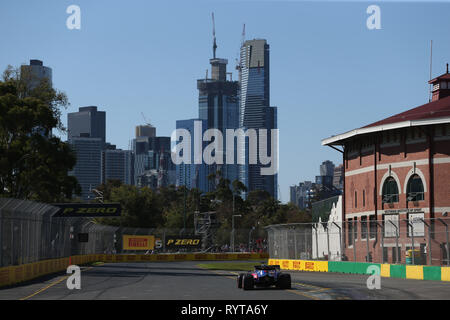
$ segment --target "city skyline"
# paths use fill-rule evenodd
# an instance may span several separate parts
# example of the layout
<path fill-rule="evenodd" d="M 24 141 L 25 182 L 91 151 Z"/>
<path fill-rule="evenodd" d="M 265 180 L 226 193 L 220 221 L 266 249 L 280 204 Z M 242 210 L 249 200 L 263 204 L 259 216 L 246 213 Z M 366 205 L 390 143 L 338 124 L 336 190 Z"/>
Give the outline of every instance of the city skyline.
<path fill-rule="evenodd" d="M 247 39 L 266 38 L 271 44 L 271 98 L 280 107 L 278 118 L 280 133 L 280 169 L 279 180 L 282 202 L 289 202 L 289 186 L 311 178 L 317 164 L 326 158 L 338 163 L 342 160 L 333 150 L 320 146 L 320 140 L 333 134 L 369 123 L 369 119 L 378 119 L 426 101 L 428 86 L 424 85 L 429 76 L 429 42 L 433 36 L 433 75 L 441 74 L 448 59 L 449 44 L 444 40 L 445 34 L 432 33 L 435 28 L 448 29 L 444 13 L 448 3 L 416 4 L 406 7 L 399 4 L 380 3 L 383 16 L 383 30 L 370 31 L 365 28 L 366 4 L 352 3 L 322 5 L 307 3 L 273 4 L 265 2 L 255 18 L 234 10 L 240 6 L 248 7 L 247 3 L 210 3 L 196 13 L 185 4 L 180 4 L 173 13 L 186 27 L 184 31 L 164 23 L 163 37 L 156 32 L 150 32 L 148 43 L 138 41 L 145 30 L 155 30 L 161 20 L 156 13 L 167 18 L 170 6 L 156 4 L 147 12 L 152 18 L 144 21 L 147 4 L 138 1 L 130 10 L 121 5 L 113 8 L 81 1 L 79 5 L 84 13 L 81 31 L 70 31 L 65 28 L 65 4 L 50 6 L 48 2 L 26 4 L 26 23 L 11 26 L 22 32 L 26 47 L 6 35 L 6 40 L 19 44 L 0 54 L 1 68 L 10 64 L 17 66 L 32 59 L 39 59 L 52 69 L 54 86 L 68 94 L 71 106 L 63 112 L 62 119 L 66 127 L 65 115 L 81 106 L 95 105 L 108 112 L 106 139 L 126 150 L 136 125 L 143 124 L 142 111 L 165 137 L 175 129 L 175 118 L 167 117 L 166 109 L 178 119 L 194 118 L 196 101 L 195 80 L 201 77 L 204 61 L 211 56 L 211 31 L 210 12 L 216 12 L 218 54 L 232 62 L 238 55 L 242 24 L 246 23 Z M 19 2 L 6 5 L 1 14 L 9 15 L 3 21 L 10 21 L 25 3 Z M 188 53 L 191 60 L 178 71 L 177 48 Z M 123 25 L 107 24 L 105 16 L 118 20 L 120 12 L 125 13 Z M 174 98 L 164 86 L 170 79 L 179 90 Z M 336 26 L 324 18 L 330 12 L 342 18 Z M 121 41 L 138 50 L 131 54 L 117 46 Z M 40 43 L 38 34 L 45 34 L 51 38 L 49 47 Z M 316 35 L 313 39 L 305 31 L 306 23 L 315 28 Z M 348 82 L 347 90 L 330 85 L 339 81 Z M 104 31 L 108 31 L 100 45 L 95 43 Z M 279 24 L 265 23 L 271 14 Z M 317 124 L 317 117 L 324 113 L 330 115 Z M 168 50 L 155 50 L 154 45 L 164 45 Z M 299 144 L 298 129 L 305 133 Z M 237 13 L 236 19 L 230 20 L 231 11 Z M 175 35 L 188 32 L 188 39 Z M 327 75 L 324 87 L 319 86 L 323 80 L 323 75 Z M 333 56 L 326 53 L 333 47 Z M 414 41 L 407 35 L 415 33 Z M 401 20 L 394 27 L 393 20 Z M 355 83 L 351 79 L 365 79 Z M 284 70 L 295 70 L 293 75 Z M 286 22 L 281 21 L 281 11 Z M 286 14 L 286 7 L 293 9 Z M 43 12 L 38 18 L 35 12 Z M 238 79 L 235 71 L 232 79 Z M 328 94 L 322 94 L 325 87 Z"/>
<path fill-rule="evenodd" d="M 0 0 L 0 33 L 4 49 L 0 53 L 0 300 L 98 300 L 144 301 L 149 308 L 155 299 L 157 311 L 167 302 L 166 318 L 280 317 L 285 311 L 296 315 L 305 301 L 426 300 L 450 300 L 450 43 L 450 0 L 280 0 L 170 0 L 166 1 Z"/>

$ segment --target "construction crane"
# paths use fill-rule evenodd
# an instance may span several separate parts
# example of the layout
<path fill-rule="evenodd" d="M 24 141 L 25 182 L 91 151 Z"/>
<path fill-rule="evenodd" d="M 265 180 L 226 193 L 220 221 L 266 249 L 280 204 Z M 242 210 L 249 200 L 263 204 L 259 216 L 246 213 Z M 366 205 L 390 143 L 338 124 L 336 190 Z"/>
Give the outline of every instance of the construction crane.
<path fill-rule="evenodd" d="M 245 40 L 245 24 L 244 22 L 243 27 L 241 40 L 240 49 L 238 55 L 239 58 L 240 55 L 240 51 L 244 44 Z M 237 58 L 236 59 L 236 68 L 234 69 L 239 70 L 241 69 L 241 63 L 239 59 Z"/>
<path fill-rule="evenodd" d="M 212 16 L 213 32 L 213 57 L 215 60 L 216 56 L 216 52 L 217 46 L 216 42 L 215 29 L 215 25 L 214 12 L 212 12 Z"/>
<path fill-rule="evenodd" d="M 153 127 L 151 123 L 148 121 L 143 112 L 141 112 L 142 118 L 143 116 L 144 124 L 145 124 L 149 126 Z"/>

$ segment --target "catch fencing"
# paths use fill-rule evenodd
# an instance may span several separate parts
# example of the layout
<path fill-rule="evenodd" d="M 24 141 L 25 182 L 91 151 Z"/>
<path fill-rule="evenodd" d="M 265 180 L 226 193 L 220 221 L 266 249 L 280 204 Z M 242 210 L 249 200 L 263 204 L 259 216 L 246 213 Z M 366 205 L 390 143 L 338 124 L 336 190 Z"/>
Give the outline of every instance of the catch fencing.
<path fill-rule="evenodd" d="M 445 217 L 432 219 L 417 218 L 412 213 L 408 219 L 402 219 L 397 215 L 384 215 L 382 220 L 376 220 L 371 216 L 360 219 L 350 219 L 344 222 L 332 220 L 325 222 L 294 224 L 272 225 L 267 227 L 269 252 L 270 257 L 276 259 L 292 259 L 365 262 L 445 266 L 450 265 L 449 252 L 449 232 L 450 218 Z"/>
<path fill-rule="evenodd" d="M 30 201 L 4 198 L 0 198 L 0 266 L 18 265 L 31 263 L 43 260 L 65 257 L 72 255 L 98 253 L 112 250 L 114 244 L 111 238 L 116 228 L 98 225 L 87 219 L 81 218 L 63 218 L 53 217 L 59 208 L 46 204 Z M 81 233 L 89 233 L 91 241 L 84 243 L 78 242 L 76 235 Z"/>
<path fill-rule="evenodd" d="M 44 260 L 80 255 L 101 254 L 109 254 L 178 253 L 200 252 L 207 253 L 249 252 L 262 253 L 267 252 L 267 235 L 264 229 L 260 228 L 244 229 L 236 228 L 234 231 L 228 228 L 210 228 L 207 233 L 200 233 L 194 229 L 142 228 L 133 228 L 104 225 L 91 218 L 65 217 L 52 217 L 59 209 L 47 204 L 24 200 L 0 198 L 0 267 L 27 264 Z M 123 240 L 125 235 L 132 236 L 150 236 L 156 240 L 152 249 L 136 250 L 124 250 Z M 183 245 L 193 239 L 198 239 L 198 246 Z M 234 251 L 230 246 L 234 239 Z M 170 243 L 169 239 L 176 239 Z"/>

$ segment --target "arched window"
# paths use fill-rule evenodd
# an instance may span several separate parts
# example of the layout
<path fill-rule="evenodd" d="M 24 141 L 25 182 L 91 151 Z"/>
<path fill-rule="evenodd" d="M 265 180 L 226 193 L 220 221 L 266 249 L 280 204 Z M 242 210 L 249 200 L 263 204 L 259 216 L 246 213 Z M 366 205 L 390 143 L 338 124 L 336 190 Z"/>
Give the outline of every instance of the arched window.
<path fill-rule="evenodd" d="M 408 181 L 407 186 L 407 201 L 415 201 L 424 200 L 424 188 L 422 180 L 419 175 L 415 174 L 413 175 L 412 175 Z"/>
<path fill-rule="evenodd" d="M 397 183 L 393 177 L 388 177 L 385 181 L 383 186 L 382 195 L 382 202 L 385 203 L 391 203 L 398 202 L 399 200 L 398 194 L 399 194 Z"/>

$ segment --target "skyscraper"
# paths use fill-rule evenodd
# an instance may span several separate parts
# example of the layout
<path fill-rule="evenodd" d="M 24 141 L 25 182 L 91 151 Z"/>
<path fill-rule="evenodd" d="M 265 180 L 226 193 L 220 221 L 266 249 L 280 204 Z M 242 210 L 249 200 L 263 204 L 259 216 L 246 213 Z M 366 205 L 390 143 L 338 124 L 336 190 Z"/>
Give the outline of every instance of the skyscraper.
<path fill-rule="evenodd" d="M 199 79 L 197 82 L 197 87 L 199 91 L 199 119 L 205 120 L 206 125 L 206 129 L 217 129 L 223 134 L 223 164 L 215 164 L 207 166 L 208 174 L 213 174 L 219 170 L 223 178 L 227 179 L 231 182 L 239 178 L 237 160 L 230 164 L 226 164 L 226 150 L 225 146 L 227 145 L 226 130 L 231 129 L 236 130 L 239 126 L 239 110 L 238 89 L 239 85 L 238 81 L 226 80 L 227 73 L 226 68 L 228 62 L 227 59 L 214 58 L 210 59 L 212 78 Z M 215 183 L 211 180 L 211 189 Z"/>
<path fill-rule="evenodd" d="M 43 80 L 47 80 L 49 86 L 52 87 L 52 69 L 46 66 L 44 66 L 42 61 L 34 59 L 30 61 L 30 65 L 22 65 L 20 72 L 20 80 L 26 84 L 27 91 L 25 95 L 30 95 L 31 91 L 41 84 Z M 39 132 L 42 136 L 49 138 L 53 132 L 48 131 L 44 128 L 40 126 L 36 126 L 34 129 L 35 132 Z"/>
<path fill-rule="evenodd" d="M 187 186 L 187 189 L 196 188 L 204 192 L 210 191 L 210 185 L 208 179 L 208 167 L 202 160 L 202 164 L 198 164 L 194 162 L 196 152 L 202 152 L 206 144 L 204 141 L 201 146 L 195 146 L 196 135 L 195 130 L 195 123 L 199 124 L 202 128 L 200 134 L 203 136 L 207 126 L 206 120 L 198 119 L 190 119 L 186 120 L 176 120 L 176 129 L 184 129 L 188 131 L 191 137 L 190 159 L 191 158 L 190 163 L 181 163 L 176 165 L 176 186 Z M 178 139 L 177 144 L 181 142 Z"/>
<path fill-rule="evenodd" d="M 316 185 L 310 181 L 303 181 L 305 182 L 301 182 L 297 185 L 291 186 L 290 189 L 290 202 L 297 205 L 300 209 L 304 209 L 307 208 L 310 199 L 309 198 L 311 193 L 311 189 Z"/>
<path fill-rule="evenodd" d="M 105 145 L 106 137 L 106 112 L 102 111 L 98 111 L 96 106 L 88 106 L 86 107 L 80 107 L 78 112 L 68 113 L 68 138 L 69 142 L 73 137 L 77 137 L 84 136 L 82 137 L 100 138 Z"/>
<path fill-rule="evenodd" d="M 335 166 L 333 162 L 329 160 L 323 161 L 320 167 L 320 175 L 316 177 L 316 184 L 329 188 L 333 187 L 334 172 Z"/>
<path fill-rule="evenodd" d="M 46 66 L 44 66 L 42 61 L 34 59 L 30 61 L 30 65 L 21 65 L 21 80 L 27 81 L 28 85 L 28 89 L 34 89 L 43 79 L 47 79 L 49 81 L 49 85 L 52 86 L 52 69 Z"/>
<path fill-rule="evenodd" d="M 262 39 L 256 39 L 254 40 L 248 40 L 243 43 L 240 54 L 240 99 L 239 124 L 241 128 L 250 129 L 268 129 L 268 134 L 267 149 L 271 150 L 271 134 L 270 129 L 277 129 L 277 107 L 270 107 L 270 71 L 269 46 L 266 40 Z M 248 164 L 248 147 L 246 147 L 246 164 L 242 168 L 240 175 L 241 179 L 247 187 L 248 191 L 259 190 L 264 190 L 268 192 L 275 198 L 277 198 L 277 174 L 271 175 L 261 175 L 261 168 L 265 166 L 259 164 Z M 258 146 L 258 155 L 259 153 L 259 144 Z"/>
<path fill-rule="evenodd" d="M 83 137 L 73 137 L 69 142 L 76 154 L 77 162 L 73 169 L 69 174 L 75 176 L 82 189 L 82 200 L 89 200 L 93 195 L 90 191 L 102 183 L 102 150 L 104 145 L 101 138 Z"/>
<path fill-rule="evenodd" d="M 323 162 L 322 163 L 320 166 L 320 175 L 323 176 L 333 176 L 334 174 L 334 172 L 335 166 L 333 162 L 329 160 L 327 160 Z"/>
<path fill-rule="evenodd" d="M 103 170 L 104 164 L 102 158 L 102 153 L 106 146 L 106 112 L 102 111 L 98 111 L 96 106 L 90 106 L 86 107 L 80 107 L 78 112 L 68 113 L 68 142 L 72 147 L 76 154 L 77 160 L 75 167 L 70 173 L 76 177 L 82 189 L 82 200 L 89 200 L 92 195 L 91 190 L 102 184 Z"/>
<path fill-rule="evenodd" d="M 208 78 L 208 71 L 205 78 L 197 80 L 197 87 L 199 91 L 198 105 L 199 109 L 198 119 L 181 120 L 177 121 L 177 129 L 186 129 L 194 138 L 195 124 L 201 124 L 201 134 L 210 129 L 216 129 L 221 136 L 221 152 L 217 153 L 217 149 L 213 150 L 217 163 L 206 164 L 203 158 L 203 154 L 204 148 L 210 143 L 204 143 L 201 138 L 196 149 L 195 146 L 195 140 L 190 141 L 192 145 L 191 152 L 191 161 L 196 156 L 202 159 L 201 163 L 181 164 L 177 164 L 177 185 L 185 185 L 189 188 L 197 188 L 204 192 L 213 190 L 217 181 L 208 179 L 209 175 L 215 175 L 219 171 L 222 178 L 228 179 L 230 183 L 239 178 L 239 168 L 236 157 L 236 152 L 234 152 L 234 161 L 231 163 L 227 163 L 227 140 L 226 133 L 227 129 L 236 130 L 239 126 L 239 81 L 232 81 L 232 73 L 227 72 L 228 59 L 216 58 L 216 51 L 217 47 L 215 35 L 215 31 L 213 28 L 213 57 L 209 60 L 211 67 L 211 78 Z M 231 76 L 227 81 L 227 75 Z M 233 144 L 238 145 L 234 140 Z"/>
<path fill-rule="evenodd" d="M 156 128 L 149 125 L 143 126 L 136 126 L 136 138 L 132 140 L 132 149 L 134 156 L 134 172 L 133 183 L 138 186 L 148 186 L 153 188 L 153 186 L 166 186 L 171 184 L 175 184 L 175 168 L 173 164 L 169 163 L 170 157 L 170 137 L 160 137 L 156 136 Z M 151 173 L 154 175 L 159 175 L 159 184 L 147 183 L 150 172 L 151 169 L 157 173 Z"/>
<path fill-rule="evenodd" d="M 133 172 L 133 156 L 131 150 L 126 150 L 111 148 L 103 151 L 103 172 L 102 183 L 105 183 L 109 180 L 120 180 L 124 184 L 132 184 L 133 178 L 132 174 Z"/>
<path fill-rule="evenodd" d="M 150 125 L 139 125 L 135 127 L 136 138 L 137 137 L 155 137 L 156 135 L 156 128 Z"/>

